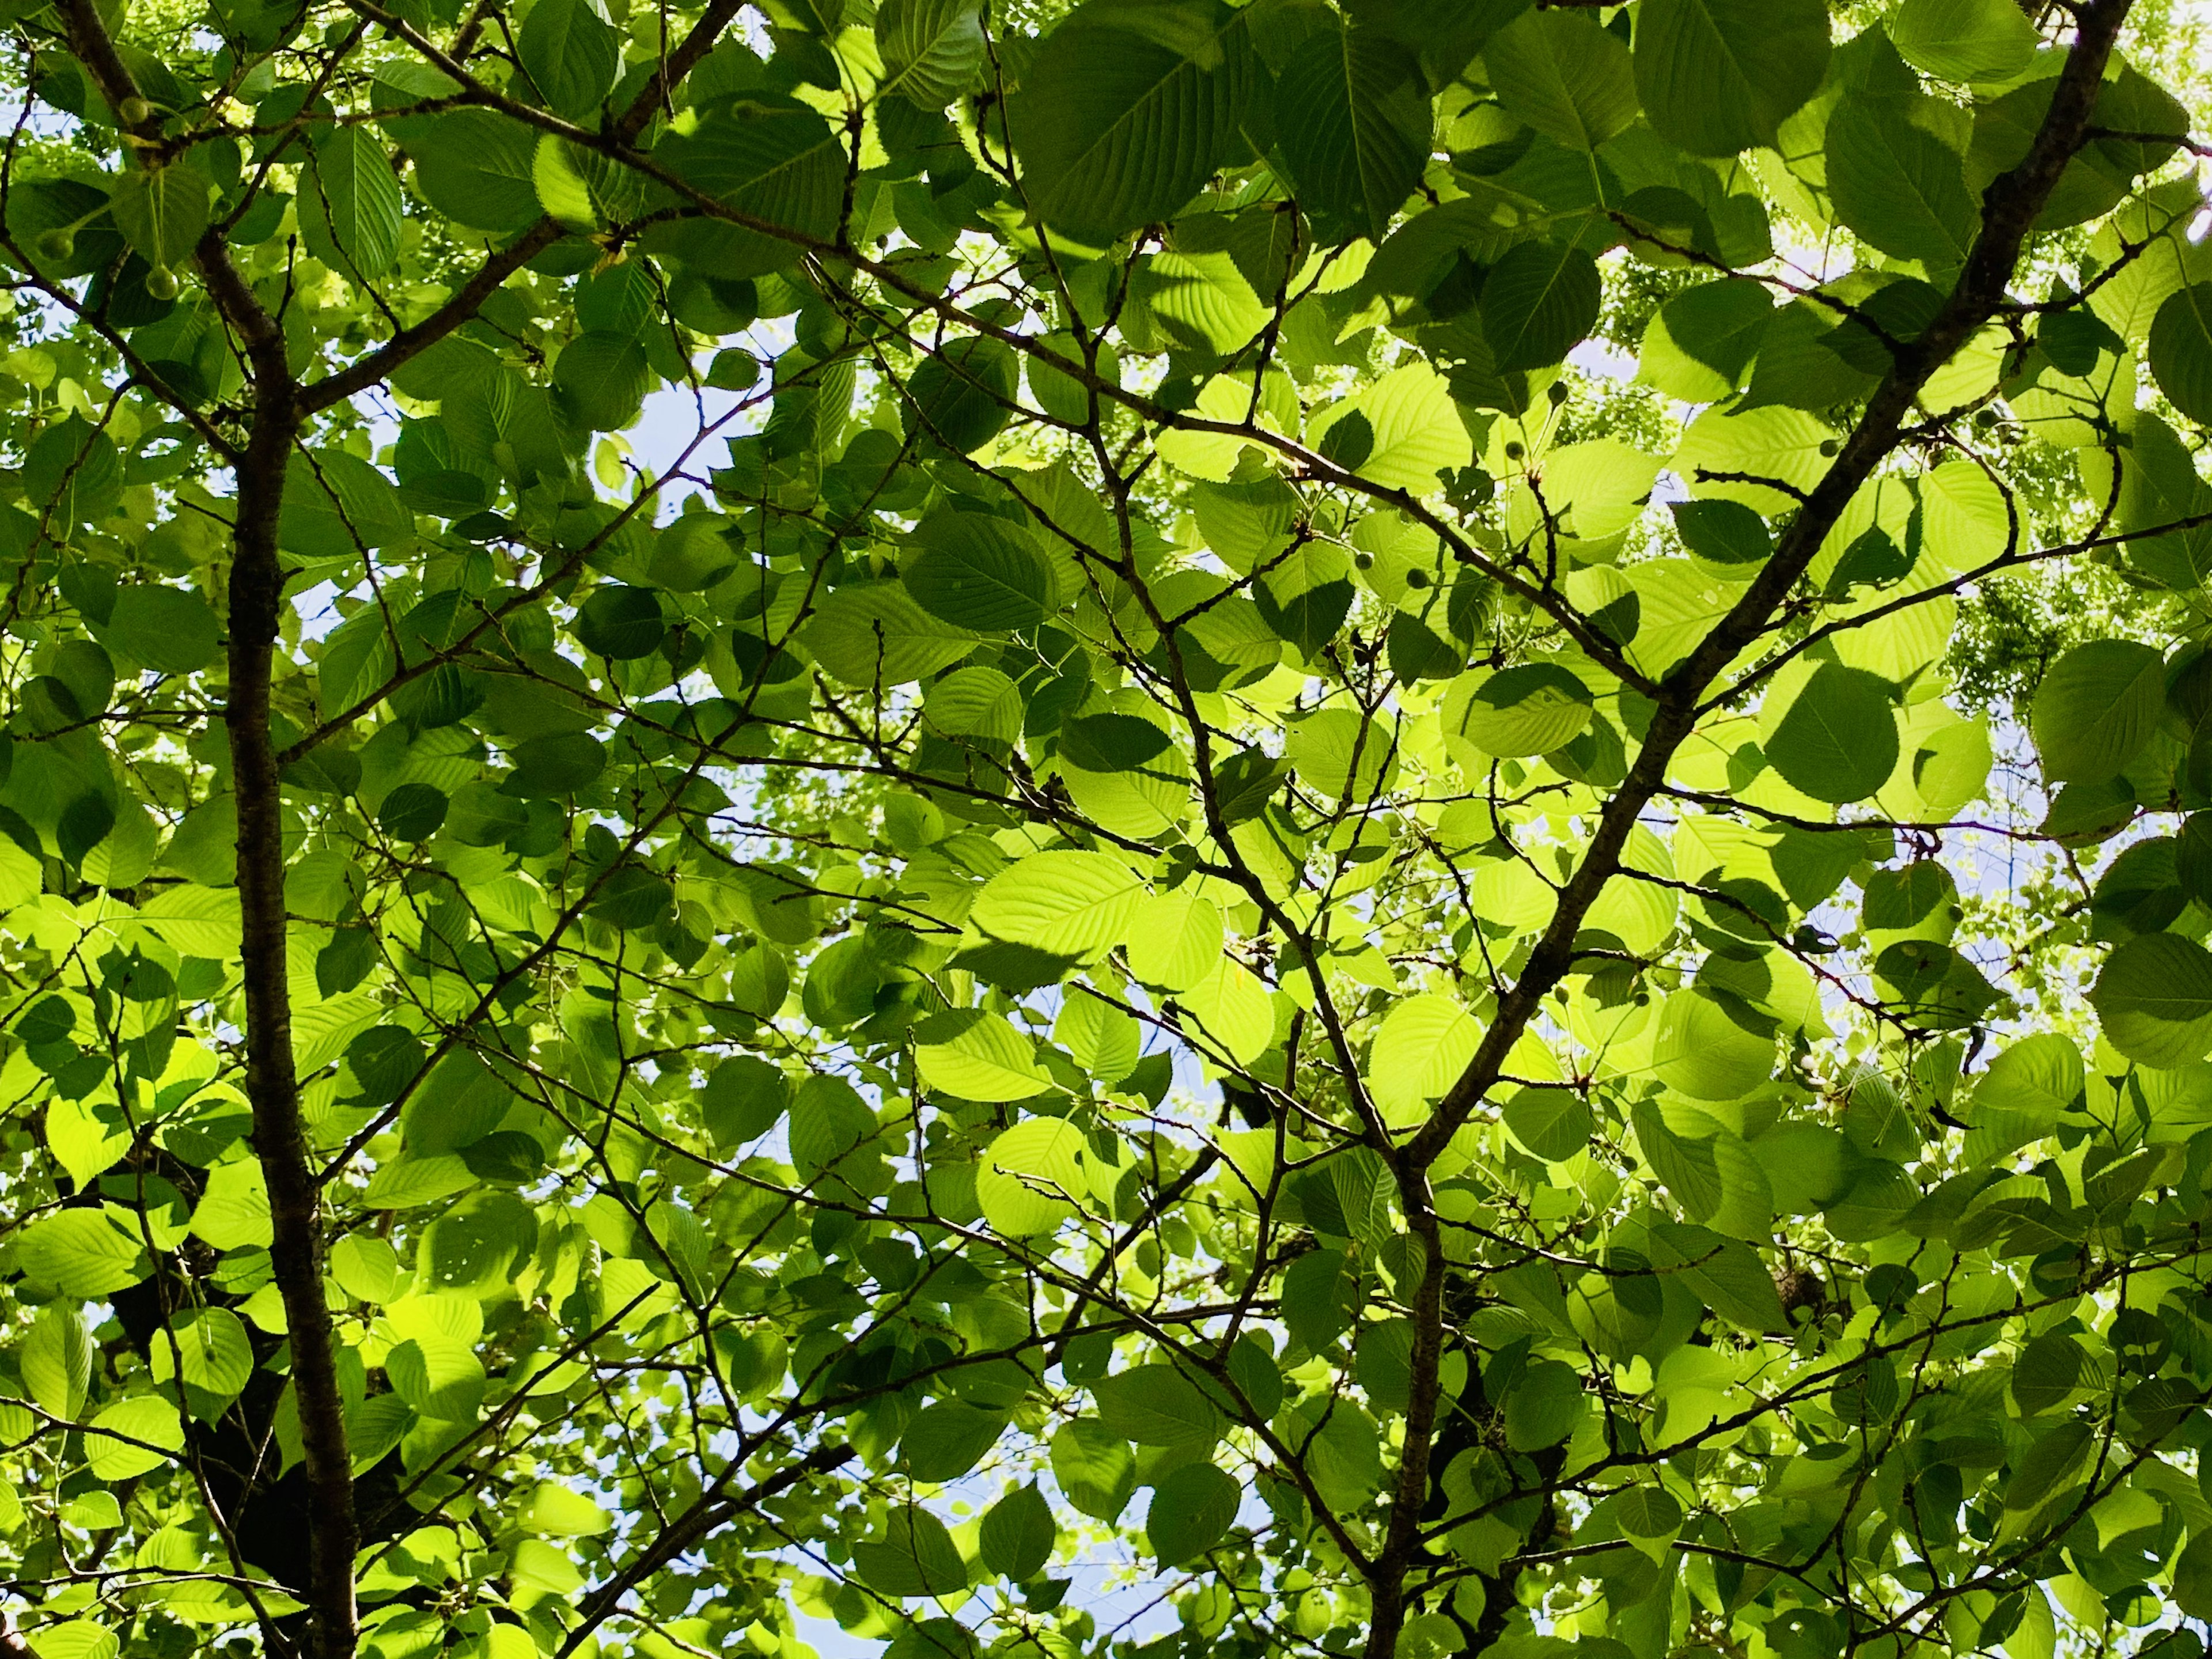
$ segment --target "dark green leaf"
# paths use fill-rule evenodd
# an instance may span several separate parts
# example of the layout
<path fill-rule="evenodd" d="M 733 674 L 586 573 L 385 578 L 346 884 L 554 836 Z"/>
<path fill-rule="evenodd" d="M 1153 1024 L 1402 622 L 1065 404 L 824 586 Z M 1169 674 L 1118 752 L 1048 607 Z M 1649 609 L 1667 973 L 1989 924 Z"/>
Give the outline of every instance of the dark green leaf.
<path fill-rule="evenodd" d="M 1579 247 L 1555 243 L 1528 241 L 1511 249 L 1486 278 L 1480 301 L 1483 328 L 1498 370 L 1544 368 L 1561 362 L 1570 349 L 1589 333 L 1598 316 L 1601 287 L 1595 261 Z"/>
<path fill-rule="evenodd" d="M 1729 155 L 1749 148 L 1774 145 L 1781 123 L 1805 103 L 1821 85 L 1830 54 L 1830 18 L 1820 0 L 1652 0 L 1638 19 L 1634 58 L 1636 86 L 1652 123 L 1661 134 L 1694 155 Z"/>
<path fill-rule="evenodd" d="M 972 89 L 983 64 L 985 47 L 978 0 L 887 0 L 878 10 L 874 24 L 878 52 L 885 69 L 880 91 L 896 94 L 927 109 L 939 109 Z"/>
<path fill-rule="evenodd" d="M 2212 283 L 2199 283 L 2180 289 L 2166 299 L 2156 313 L 2148 338 L 2148 362 L 2160 388 L 2182 413 L 2198 422 L 2212 422 Z"/>
<path fill-rule="evenodd" d="M 966 1588 L 966 1566 L 944 1524 L 927 1510 L 908 1504 L 893 1510 L 883 1539 L 853 1545 L 853 1561 L 863 1580 L 881 1594 L 899 1598 L 948 1595 Z"/>
<path fill-rule="evenodd" d="M 1300 47 L 1276 80 L 1273 119 L 1302 207 L 1325 242 L 1364 236 L 1378 243 L 1418 181 L 1430 153 L 1432 114 L 1414 54 L 1395 41 L 1354 27 L 1317 33 Z"/>
<path fill-rule="evenodd" d="M 535 0 L 516 40 L 516 51 L 524 72 L 550 109 L 579 122 L 592 116 L 612 86 L 620 66 L 619 36 L 591 0 Z"/>
<path fill-rule="evenodd" d="M 1829 189 L 1836 216 L 1845 225 L 1881 251 L 1922 262 L 1932 274 L 1954 271 L 1962 264 L 1979 224 L 1979 207 L 1966 185 L 1960 155 L 1925 128 L 1914 123 L 1895 100 L 1847 98 L 1829 118 L 1826 148 Z"/>
<path fill-rule="evenodd" d="M 1243 1491 L 1235 1478 L 1209 1462 L 1188 1465 L 1172 1473 L 1156 1488 L 1146 1521 L 1147 1538 L 1163 1565 L 1193 1560 L 1217 1544 L 1237 1517 Z"/>
<path fill-rule="evenodd" d="M 1242 16 L 1212 0 L 1166 0 L 1152 7 L 1121 0 L 1092 0 L 1051 32 L 1012 95 L 1006 117 L 1021 168 L 1024 201 L 1048 228 L 1100 246 L 1142 225 L 1168 219 L 1191 198 L 1228 156 L 1251 72 Z"/>
<path fill-rule="evenodd" d="M 1021 630 L 1036 627 L 1054 607 L 1052 568 L 1030 534 L 1005 520 L 972 511 L 934 514 L 918 527 L 915 536 L 923 550 L 904 572 L 903 582 L 915 601 L 933 615 L 961 628 L 980 631 Z"/>
<path fill-rule="evenodd" d="M 1000 1499 L 984 1514 L 978 1533 L 979 1551 L 986 1566 L 1012 1582 L 1024 1583 L 1036 1577 L 1050 1559 L 1058 1539 L 1058 1529 L 1048 1506 L 1035 1485 L 1024 1485 Z"/>
<path fill-rule="evenodd" d="M 1829 662 L 1817 668 L 1791 703 L 1765 746 L 1767 760 L 1791 786 L 1820 800 L 1842 805 L 1862 799 L 1878 790 L 1895 769 L 1900 749 L 1896 717 L 1888 685 L 1870 672 Z"/>

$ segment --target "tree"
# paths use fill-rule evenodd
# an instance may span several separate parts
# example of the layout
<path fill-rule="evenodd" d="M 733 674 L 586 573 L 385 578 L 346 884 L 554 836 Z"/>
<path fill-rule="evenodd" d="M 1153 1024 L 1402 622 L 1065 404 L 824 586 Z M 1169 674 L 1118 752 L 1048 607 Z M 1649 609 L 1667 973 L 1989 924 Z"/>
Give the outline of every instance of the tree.
<path fill-rule="evenodd" d="M 25 0 L 8 10 L 15 111 L 0 190 L 8 281 L 0 948 L 7 1169 L 0 1551 L 24 1649 L 43 1656 L 805 1653 L 807 1614 L 898 1659 L 1182 1652 L 1631 1656 L 2200 1652 L 2212 1596 L 2207 1218 L 2212 1218 L 2212 246 L 2200 240 L 2188 20 L 2118 1 L 1908 0 L 1886 16 L 1802 1 L 1089 0 L 1062 15 L 955 0 L 710 0 L 702 8 L 480 0 Z M 2031 626 L 2020 580 L 2050 572 L 2074 615 Z"/>

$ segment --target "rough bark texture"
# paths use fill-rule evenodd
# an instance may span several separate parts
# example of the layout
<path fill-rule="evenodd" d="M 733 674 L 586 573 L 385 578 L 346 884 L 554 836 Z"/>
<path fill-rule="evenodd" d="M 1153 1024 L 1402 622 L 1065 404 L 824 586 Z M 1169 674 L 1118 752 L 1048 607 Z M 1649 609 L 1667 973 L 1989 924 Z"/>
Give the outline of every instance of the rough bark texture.
<path fill-rule="evenodd" d="M 336 1370 L 333 1329 L 323 1289 L 323 1244 L 317 1179 L 303 1125 L 291 1040 L 280 779 L 270 734 L 270 700 L 283 580 L 276 543 L 286 465 L 300 426 L 295 386 L 284 372 L 282 337 L 256 352 L 256 412 L 249 446 L 240 466 L 229 604 L 229 696 L 225 708 L 238 817 L 238 881 L 242 922 L 247 1093 L 252 1107 L 254 1146 L 268 1189 L 272 1229 L 271 1256 L 287 1317 L 293 1382 L 311 1505 L 307 1589 L 316 1659 L 345 1659 L 356 1645 L 353 1561 L 358 1539 L 344 1413 Z M 261 374 L 264 356 L 274 357 L 277 379 Z"/>

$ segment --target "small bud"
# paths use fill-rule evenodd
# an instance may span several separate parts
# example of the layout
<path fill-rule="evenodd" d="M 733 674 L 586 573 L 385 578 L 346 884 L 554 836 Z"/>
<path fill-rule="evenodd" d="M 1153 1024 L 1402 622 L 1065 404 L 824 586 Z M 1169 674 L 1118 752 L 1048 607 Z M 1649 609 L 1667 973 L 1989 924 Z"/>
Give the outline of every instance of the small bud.
<path fill-rule="evenodd" d="M 1405 584 L 1408 589 L 1419 590 L 1426 588 L 1430 585 L 1431 578 L 1426 573 L 1418 568 L 1407 571 L 1405 579 Z"/>
<path fill-rule="evenodd" d="M 52 261 L 66 260 L 73 256 L 75 249 L 75 235 L 70 228 L 63 228 L 46 231 L 37 240 L 37 249 L 41 258 Z"/>
<path fill-rule="evenodd" d="M 1840 453 L 1841 445 L 1840 441 L 1832 438 L 1822 441 L 1819 447 L 1820 453 L 1825 457 L 1832 458 Z"/>
<path fill-rule="evenodd" d="M 180 285 L 178 277 L 166 267 L 155 266 L 149 270 L 144 280 L 143 285 L 148 295 L 155 300 L 163 301 L 173 300 L 179 293 Z"/>
<path fill-rule="evenodd" d="M 1363 550 L 1356 553 L 1353 556 L 1353 562 L 1357 569 L 1365 571 L 1372 568 L 1375 561 L 1372 554 Z"/>
<path fill-rule="evenodd" d="M 1550 404 L 1555 408 L 1566 402 L 1570 394 L 1567 386 L 1564 382 L 1555 381 L 1547 389 L 1547 397 Z"/>
<path fill-rule="evenodd" d="M 1525 452 L 1523 447 L 1517 441 L 1509 441 L 1504 447 L 1504 453 L 1508 460 L 1517 461 L 1523 458 Z"/>
<path fill-rule="evenodd" d="M 137 127 L 145 123 L 153 114 L 152 106 L 145 98 L 134 96 L 125 99 L 118 107 L 118 115 L 122 125 L 127 127 Z"/>

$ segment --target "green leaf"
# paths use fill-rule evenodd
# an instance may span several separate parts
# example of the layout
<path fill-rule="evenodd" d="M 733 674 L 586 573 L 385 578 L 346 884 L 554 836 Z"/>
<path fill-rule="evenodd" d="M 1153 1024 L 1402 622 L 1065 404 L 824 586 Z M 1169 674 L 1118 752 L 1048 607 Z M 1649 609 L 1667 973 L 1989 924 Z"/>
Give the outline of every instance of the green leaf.
<path fill-rule="evenodd" d="M 1006 119 L 1021 171 L 1022 201 L 1042 225 L 1083 242 L 1101 246 L 1145 224 L 1166 220 L 1190 199 L 1229 155 L 1251 74 L 1242 15 L 1212 0 L 1164 0 L 1152 7 L 1116 0 L 1091 0 L 1048 34 L 1009 99 Z"/>
<path fill-rule="evenodd" d="M 2182 289 L 2166 299 L 2156 313 L 2148 338 L 2148 362 L 2160 388 L 2182 413 L 2198 422 L 2212 422 L 2212 283 L 2199 283 Z"/>
<path fill-rule="evenodd" d="M 943 1401 L 925 1407 L 908 1425 L 900 1445 L 908 1473 L 915 1480 L 937 1484 L 957 1480 L 975 1468 L 1007 1426 L 1004 1417 L 959 1401 Z"/>
<path fill-rule="evenodd" d="M 1087 1189 L 1083 1159 L 1085 1141 L 1081 1131 L 1061 1118 L 1036 1118 L 1018 1123 L 995 1138 L 984 1153 L 975 1177 L 975 1196 L 984 1218 L 994 1231 L 1010 1238 L 1025 1238 L 1053 1231 L 1076 1212 L 1076 1203 Z"/>
<path fill-rule="evenodd" d="M 1671 1538 L 1681 1527 L 1685 1515 L 1680 1502 L 1665 1488 L 1656 1484 L 1632 1486 L 1622 1493 L 1611 1510 L 1622 1532 L 1631 1538 L 1644 1540 Z"/>
<path fill-rule="evenodd" d="M 1117 859 L 1101 854 L 1072 851 L 1048 851 L 1033 854 L 991 878 L 978 896 L 970 915 L 976 926 L 997 938 L 1064 957 L 1091 957 L 1125 942 L 1147 891 L 1144 880 Z"/>
<path fill-rule="evenodd" d="M 1772 553 L 1772 541 L 1764 520 L 1748 507 L 1731 500 L 1685 501 L 1670 504 L 1671 514 L 1684 544 L 1698 559 L 1729 570 L 1763 563 Z"/>
<path fill-rule="evenodd" d="M 294 455 L 287 465 L 285 495 L 277 532 L 280 549 L 314 562 L 358 558 L 362 550 L 388 547 L 413 537 L 416 520 L 389 479 L 376 466 L 343 449 L 326 448 L 309 455 Z"/>
<path fill-rule="evenodd" d="M 443 824 L 451 802 L 444 792 L 428 783 L 411 783 L 400 786 L 386 797 L 377 811 L 378 827 L 386 835 L 400 842 L 418 842 L 428 840 Z"/>
<path fill-rule="evenodd" d="M 1655 325 L 1675 349 L 1714 373 L 1726 389 L 1738 386 L 1776 314 L 1764 286 L 1749 279 L 1732 277 L 1698 284 L 1671 297 L 1662 307 Z"/>
<path fill-rule="evenodd" d="M 463 225 L 493 233 L 514 232 L 531 225 L 542 216 L 533 177 L 538 135 L 520 122 L 487 110 L 463 109 L 440 115 L 422 142 L 412 147 L 415 186 L 431 207 Z"/>
<path fill-rule="evenodd" d="M 1875 793 L 1894 771 L 1900 750 L 1897 720 L 1888 685 L 1872 673 L 1832 662 L 1821 665 L 1805 683 L 1764 746 L 1768 761 L 1790 786 L 1820 800 L 1841 805 L 1862 799 Z"/>
<path fill-rule="evenodd" d="M 1161 1362 L 1141 1365 L 1099 1380 L 1092 1385 L 1102 1420 L 1116 1435 L 1141 1445 L 1170 1447 L 1212 1446 L 1220 1437 L 1223 1424 L 1218 1410 L 1197 1384 L 1170 1364 Z"/>
<path fill-rule="evenodd" d="M 171 1322 L 173 1348 L 167 1339 L 150 1345 L 150 1368 L 156 1382 L 165 1382 L 179 1376 L 186 1387 L 224 1401 L 236 1397 L 253 1376 L 255 1362 L 252 1341 L 238 1316 L 227 1308 L 208 1307 Z"/>
<path fill-rule="evenodd" d="M 918 680 L 969 655 L 975 648 L 978 635 L 935 617 L 922 609 L 902 583 L 884 582 L 841 587 L 823 599 L 814 617 L 800 631 L 799 639 L 831 677 L 858 688 L 899 684 Z"/>
<path fill-rule="evenodd" d="M 1273 116 L 1284 161 L 1290 170 L 1298 202 L 1325 242 L 1363 236 L 1378 243 L 1417 183 L 1430 154 L 1432 125 L 1429 100 L 1414 55 L 1394 40 L 1356 27 L 1334 27 L 1314 33 L 1297 49 L 1275 81 Z"/>
<path fill-rule="evenodd" d="M 1662 1267 L 1674 1266 L 1682 1282 L 1716 1313 L 1751 1332 L 1784 1332 L 1790 1328 L 1771 1273 L 1753 1247 L 1741 1240 L 1724 1237 L 1704 1227 L 1675 1223 L 1658 1223 L 1652 1229 L 1656 1262 Z"/>
<path fill-rule="evenodd" d="M 394 1392 L 420 1415 L 443 1423 L 460 1425 L 475 1420 L 488 1382 L 483 1370 L 467 1342 L 447 1332 L 422 1330 L 397 1344 L 386 1356 L 386 1370 Z"/>
<path fill-rule="evenodd" d="M 1961 156 L 1933 133 L 1911 120 L 1896 100 L 1848 96 L 1830 118 L 1826 138 L 1828 186 L 1835 213 L 1839 221 L 1880 251 L 1922 262 L 1932 276 L 1957 270 L 1963 263 L 1979 226 L 1979 206 L 1966 185 Z"/>
<path fill-rule="evenodd" d="M 1506 110 L 1538 131 L 1571 147 L 1592 151 L 1627 127 L 1638 114 L 1638 97 L 1628 47 L 1620 37 L 1580 12 L 1552 10 L 1527 12 L 1493 37 L 1483 53 L 1492 88 Z"/>
<path fill-rule="evenodd" d="M 1572 346 L 1589 335 L 1597 319 L 1602 287 L 1594 259 L 1578 246 L 1551 242 L 1523 242 L 1510 250 L 1485 280 L 1480 301 L 1483 330 L 1498 368 L 1504 370 L 1545 368 L 1560 362 Z"/>
<path fill-rule="evenodd" d="M 2009 0 L 1905 0 L 1889 26 L 1889 35 L 1900 54 L 1916 67 L 1942 78 L 1971 82 L 2008 82 L 2025 71 L 2043 41 L 2027 15 Z"/>
<path fill-rule="evenodd" d="M 538 1231 L 535 1215 L 525 1202 L 507 1193 L 492 1192 L 472 1194 L 442 1214 L 424 1231 L 418 1252 L 417 1276 L 424 1289 L 493 1299 L 506 1292 L 517 1261 L 535 1247 Z"/>
<path fill-rule="evenodd" d="M 1524 1088 L 1506 1103 L 1502 1116 L 1508 1129 L 1523 1147 L 1549 1162 L 1564 1162 L 1587 1149 L 1595 1119 L 1588 1103 L 1575 1091 L 1563 1088 Z"/>
<path fill-rule="evenodd" d="M 558 732 L 523 739 L 508 754 L 514 769 L 501 783 L 503 790 L 524 799 L 568 797 L 588 787 L 605 771 L 607 757 L 605 744 L 588 732 Z"/>
<path fill-rule="evenodd" d="M 1356 1258 L 1341 1249 L 1326 1244 L 1299 1257 L 1284 1276 L 1281 1296 L 1281 1313 L 1284 1323 L 1296 1340 L 1316 1353 L 1329 1352 L 1358 1315 L 1363 1292 Z"/>
<path fill-rule="evenodd" d="M 1554 664 L 1530 663 L 1491 673 L 1474 684 L 1456 730 L 1483 752 L 1501 757 L 1525 757 L 1547 753 L 1569 744 L 1589 725 L 1595 709 L 1591 691 L 1571 671 Z"/>
<path fill-rule="evenodd" d="M 2143 1065 L 2170 1069 L 2202 1059 L 2212 1047 L 2212 953 L 2191 940 L 2162 933 L 2136 937 L 2118 945 L 2106 960 L 2087 999 L 2098 1012 L 2106 1040 L 2122 1054 Z"/>
<path fill-rule="evenodd" d="M 981 1559 L 990 1570 L 1014 1583 L 1025 1583 L 1036 1578 L 1049 1561 L 1058 1541 L 1058 1528 L 1047 1503 L 1035 1485 L 1024 1485 L 1006 1494 L 985 1512 L 979 1528 L 978 1543 Z"/>
<path fill-rule="evenodd" d="M 1968 1158 L 1986 1164 L 2055 1130 L 2060 1115 L 2081 1093 L 2086 1077 L 2081 1054 L 2071 1041 L 2053 1032 L 2023 1038 L 1996 1057 L 1975 1088 L 1972 1099 L 1972 1129 L 1966 1144 Z"/>
<path fill-rule="evenodd" d="M 984 63 L 985 47 L 978 0 L 887 0 L 877 11 L 874 27 L 878 50 L 884 68 L 879 94 L 897 94 L 926 109 L 938 110 L 974 88 Z"/>
<path fill-rule="evenodd" d="M 1776 143 L 1782 123 L 1808 101 L 1822 83 L 1830 55 L 1830 14 L 1820 0 L 1653 0 L 1638 15 L 1634 52 L 1635 85 L 1653 126 L 1664 137 L 1695 155 L 1725 155 Z"/>
<path fill-rule="evenodd" d="M 917 526 L 914 536 L 922 550 L 903 573 L 908 591 L 927 611 L 959 627 L 981 632 L 1031 629 L 1042 622 L 1054 606 L 1055 584 L 1052 568 L 1030 534 L 1006 520 L 980 513 L 954 511 L 933 514 Z"/>
<path fill-rule="evenodd" d="M 2046 777 L 2054 782 L 2096 782 L 2119 775 L 2149 742 L 2165 706 L 2164 664 L 2158 651 L 2132 641 L 2096 640 L 2067 652 L 2050 669 L 2035 691 L 2030 723 Z"/>
<path fill-rule="evenodd" d="M 613 431 L 628 426 L 638 418 L 645 397 L 655 382 L 642 343 L 631 337 L 604 330 L 582 333 L 563 348 L 555 368 L 554 379 L 565 410 L 580 424 L 594 431 Z"/>
<path fill-rule="evenodd" d="M 744 217 L 775 228 L 763 231 L 711 220 L 671 225 L 660 237 L 649 232 L 647 243 L 726 283 L 781 270 L 799 259 L 807 244 L 834 239 L 842 213 L 847 155 L 836 133 L 819 114 L 805 106 L 749 102 L 714 111 L 692 133 L 672 135 L 654 153 L 686 180 Z"/>
<path fill-rule="evenodd" d="M 963 454 L 982 448 L 1005 428 L 1014 406 L 1019 368 L 1012 349 L 999 340 L 972 336 L 954 342 L 928 357 L 917 369 L 908 384 L 908 400 L 902 410 L 903 428 Z"/>
<path fill-rule="evenodd" d="M 592 0 L 535 0 L 516 40 L 516 52 L 523 72 L 550 109 L 573 120 L 583 121 L 594 115 L 612 87 L 620 67 L 619 36 Z"/>
<path fill-rule="evenodd" d="M 597 587 L 579 611 L 574 627 L 578 641 L 588 649 L 613 661 L 630 661 L 647 656 L 658 649 L 667 630 L 659 600 L 649 590 L 609 582 Z"/>
<path fill-rule="evenodd" d="M 612 1529 L 615 1519 L 590 1498 L 548 1480 L 537 1486 L 520 1516 L 519 1524 L 528 1532 L 545 1536 L 584 1537 L 601 1535 Z"/>
<path fill-rule="evenodd" d="M 124 475 L 114 440 L 76 412 L 47 426 L 27 446 L 21 471 L 23 493 L 35 511 L 50 512 L 62 526 L 94 521 L 110 514 L 118 497 Z"/>
<path fill-rule="evenodd" d="M 176 1406 L 152 1394 L 131 1396 L 103 1409 L 93 1418 L 84 1439 L 87 1461 L 94 1476 L 103 1481 L 125 1481 L 163 1467 L 185 1448 L 185 1437 Z"/>
<path fill-rule="evenodd" d="M 1439 476 L 1465 466 L 1472 460 L 1472 444 L 1454 406 L 1447 380 L 1426 363 L 1414 361 L 1389 370 L 1364 390 L 1312 422 L 1313 436 L 1317 443 L 1330 431 L 1334 420 L 1356 416 L 1366 424 L 1367 450 L 1362 457 L 1344 462 L 1352 471 L 1372 483 L 1420 495 L 1433 492 Z M 1307 592 L 1318 594 L 1321 585 Z"/>
<path fill-rule="evenodd" d="M 84 1321 L 76 1308 L 50 1304 L 38 1310 L 17 1353 L 24 1388 L 33 1402 L 51 1415 L 66 1420 L 75 1420 L 83 1407 L 91 1378 L 92 1352 Z"/>
<path fill-rule="evenodd" d="M 1571 1434 L 1584 1409 L 1586 1398 L 1582 1376 L 1573 1367 L 1549 1360 L 1529 1364 L 1504 1401 L 1504 1426 L 1507 1443 L 1515 1451 L 1533 1452 L 1558 1444 Z"/>
<path fill-rule="evenodd" d="M 132 169 L 118 179 L 110 196 L 110 211 L 128 243 L 150 265 L 165 270 L 184 264 L 210 225 L 210 183 L 191 161 L 177 161 L 149 168 Z"/>
<path fill-rule="evenodd" d="M 915 1051 L 916 1069 L 926 1085 L 960 1098 L 994 1103 L 1030 1099 L 1053 1087 L 1049 1075 L 1037 1068 L 1035 1045 L 1001 1016 L 975 1010 L 944 1017 L 961 1021 L 961 1028 L 945 1040 L 918 1042 Z"/>
<path fill-rule="evenodd" d="M 2200 1621 L 2212 1618 L 2212 1531 L 2193 1531 L 2187 1543 L 2175 1560 L 2172 1571 L 2172 1587 L 2175 1603 L 2184 1613 Z"/>
<path fill-rule="evenodd" d="M 1191 1561 L 1215 1546 L 1234 1522 L 1243 1498 L 1243 1488 L 1234 1477 L 1211 1462 L 1188 1464 L 1168 1475 L 1155 1489 L 1146 1519 L 1146 1534 L 1153 1553 L 1164 1566 Z"/>
<path fill-rule="evenodd" d="M 140 584 L 121 588 L 100 635 L 118 654 L 143 667 L 167 674 L 192 673 L 210 666 L 222 655 L 220 626 L 212 608 L 198 594 L 155 584 Z"/>
<path fill-rule="evenodd" d="M 1096 1419 L 1077 1418 L 1055 1430 L 1048 1444 L 1053 1475 L 1066 1499 L 1080 1512 L 1110 1524 L 1117 1521 L 1134 1492 L 1137 1476 L 1136 1458 L 1128 1443 Z"/>
<path fill-rule="evenodd" d="M 272 1242 L 273 1225 L 264 1179 L 258 1162 L 251 1157 L 232 1158 L 210 1170 L 200 1200 L 194 1208 L 191 1223 L 192 1233 L 220 1250 L 266 1246 Z"/>
<path fill-rule="evenodd" d="M 143 1280 L 150 1269 L 142 1243 L 107 1208 L 77 1208 L 61 1210 L 38 1219 L 24 1231 L 15 1246 L 16 1261 L 24 1272 L 78 1301 L 100 1299 Z"/>
<path fill-rule="evenodd" d="M 2047 1332 L 2031 1340 L 2013 1363 L 2009 1386 L 2023 1415 L 2033 1416 L 2057 1408 L 2073 1393 L 2085 1370 L 2082 1349 L 2071 1337 L 2057 1332 Z"/>
<path fill-rule="evenodd" d="M 338 127 L 314 146 L 311 164 L 303 170 L 298 198 L 301 232 L 309 251 L 350 278 L 365 282 L 387 275 L 398 260 L 402 231 L 402 201 L 398 178 L 384 148 L 367 126 Z"/>

